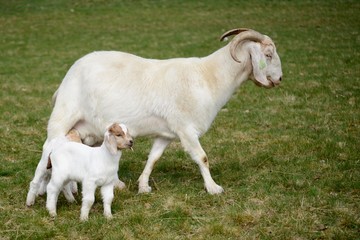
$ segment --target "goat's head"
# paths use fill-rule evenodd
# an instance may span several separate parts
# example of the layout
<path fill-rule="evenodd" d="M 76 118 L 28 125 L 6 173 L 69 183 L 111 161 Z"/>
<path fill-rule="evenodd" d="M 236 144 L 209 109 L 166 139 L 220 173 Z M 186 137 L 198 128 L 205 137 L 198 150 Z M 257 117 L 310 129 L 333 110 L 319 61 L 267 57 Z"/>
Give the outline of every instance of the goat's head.
<path fill-rule="evenodd" d="M 273 42 L 268 36 L 261 34 L 253 30 L 244 28 L 237 28 L 229 31 L 223 34 L 220 39 L 222 41 L 227 37 L 232 35 L 236 35 L 233 39 L 230 44 L 230 53 L 233 59 L 237 62 L 242 62 L 236 57 L 237 49 L 240 49 L 243 44 L 250 41 L 253 43 L 247 45 L 248 47 L 252 65 L 252 74 L 250 78 L 259 86 L 267 87 L 268 88 L 276 86 L 274 85 L 279 85 L 282 79 L 282 73 L 281 62 L 276 50 L 275 44 Z"/>
<path fill-rule="evenodd" d="M 108 127 L 104 138 L 105 144 L 108 149 L 112 154 L 116 154 L 118 150 L 120 150 L 128 148 L 132 149 L 133 143 L 133 139 L 129 133 L 128 130 L 124 124 L 121 124 L 115 123 Z"/>

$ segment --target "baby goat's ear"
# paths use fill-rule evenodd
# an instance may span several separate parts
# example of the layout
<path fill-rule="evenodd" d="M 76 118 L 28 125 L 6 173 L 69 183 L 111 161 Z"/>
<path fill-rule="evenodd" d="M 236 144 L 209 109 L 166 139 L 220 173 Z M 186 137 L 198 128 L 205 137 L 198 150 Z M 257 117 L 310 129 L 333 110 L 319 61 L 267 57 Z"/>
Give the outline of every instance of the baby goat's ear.
<path fill-rule="evenodd" d="M 115 155 L 117 152 L 117 143 L 115 138 L 113 134 L 111 134 L 108 130 L 105 135 L 105 138 L 104 139 L 105 145 L 108 149 L 111 154 Z"/>

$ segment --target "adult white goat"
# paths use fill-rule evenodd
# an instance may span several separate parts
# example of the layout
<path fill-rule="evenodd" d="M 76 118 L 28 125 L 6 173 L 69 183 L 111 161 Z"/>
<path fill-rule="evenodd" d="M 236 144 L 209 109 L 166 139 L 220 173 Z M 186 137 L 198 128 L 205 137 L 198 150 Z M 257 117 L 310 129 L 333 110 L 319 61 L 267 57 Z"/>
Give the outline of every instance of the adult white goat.
<path fill-rule="evenodd" d="M 101 142 L 107 125 L 113 122 L 123 122 L 134 136 L 154 135 L 155 139 L 144 170 L 139 179 L 139 192 L 151 192 L 148 181 L 154 165 L 170 142 L 178 137 L 184 148 L 199 166 L 207 191 L 211 194 L 218 194 L 223 192 L 223 188 L 215 183 L 210 174 L 208 159 L 199 141 L 199 137 L 207 131 L 218 112 L 230 98 L 235 90 L 247 79 L 251 79 L 258 85 L 268 88 L 280 84 L 282 74 L 281 63 L 274 44 L 269 37 L 249 29 L 239 28 L 224 33 L 220 40 L 232 35 L 236 35 L 230 43 L 208 56 L 201 58 L 178 58 L 163 60 L 145 59 L 128 53 L 112 51 L 93 52 L 81 58 L 71 67 L 54 96 L 55 104 L 48 125 L 48 137 L 44 145 L 52 139 L 65 134 L 74 127 L 79 131 L 84 143 L 90 145 Z"/>

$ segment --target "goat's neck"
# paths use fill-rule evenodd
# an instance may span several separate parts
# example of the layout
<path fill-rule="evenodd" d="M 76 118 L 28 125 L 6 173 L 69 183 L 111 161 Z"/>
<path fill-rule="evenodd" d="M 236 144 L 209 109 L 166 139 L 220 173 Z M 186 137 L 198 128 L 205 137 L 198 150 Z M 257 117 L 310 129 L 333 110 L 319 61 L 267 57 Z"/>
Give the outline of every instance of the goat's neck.
<path fill-rule="evenodd" d="M 244 81 L 248 79 L 251 69 L 251 67 L 249 71 L 249 57 L 245 54 L 245 58 L 241 58 L 242 62 L 240 63 L 233 60 L 230 54 L 229 43 L 228 45 L 220 49 L 208 56 L 202 59 L 204 62 L 204 71 L 206 75 L 206 80 L 212 92 L 219 109 L 228 101 L 234 92 Z"/>
<path fill-rule="evenodd" d="M 121 155 L 121 151 L 118 150 L 116 154 L 114 154 L 110 153 L 110 152 L 105 144 L 105 142 L 103 142 L 101 146 L 99 148 L 101 154 L 103 159 L 101 160 L 103 161 L 110 164 L 115 164 L 117 165 L 119 163 Z"/>

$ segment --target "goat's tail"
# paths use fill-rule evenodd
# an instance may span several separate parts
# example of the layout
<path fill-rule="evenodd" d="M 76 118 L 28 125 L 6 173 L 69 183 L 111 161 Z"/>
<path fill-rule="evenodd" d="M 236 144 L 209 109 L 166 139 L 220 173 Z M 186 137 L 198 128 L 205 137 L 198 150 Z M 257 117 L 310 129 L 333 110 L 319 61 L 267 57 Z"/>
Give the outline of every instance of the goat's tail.
<path fill-rule="evenodd" d="M 45 168 L 50 169 L 52 168 L 51 157 L 50 158 L 51 152 L 48 157 L 47 166 L 47 167 Z"/>

